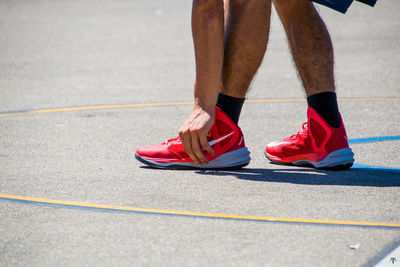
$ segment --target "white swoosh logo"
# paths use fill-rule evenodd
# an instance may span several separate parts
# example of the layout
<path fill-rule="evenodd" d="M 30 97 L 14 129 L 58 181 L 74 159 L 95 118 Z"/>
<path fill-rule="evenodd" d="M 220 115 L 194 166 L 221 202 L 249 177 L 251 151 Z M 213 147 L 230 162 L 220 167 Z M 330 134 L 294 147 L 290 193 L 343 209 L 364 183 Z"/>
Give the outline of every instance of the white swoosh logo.
<path fill-rule="evenodd" d="M 210 141 L 209 144 L 211 146 L 212 146 L 222 141 L 230 136 L 234 134 L 234 132 L 229 133 L 231 134 L 226 135 L 215 140 Z"/>

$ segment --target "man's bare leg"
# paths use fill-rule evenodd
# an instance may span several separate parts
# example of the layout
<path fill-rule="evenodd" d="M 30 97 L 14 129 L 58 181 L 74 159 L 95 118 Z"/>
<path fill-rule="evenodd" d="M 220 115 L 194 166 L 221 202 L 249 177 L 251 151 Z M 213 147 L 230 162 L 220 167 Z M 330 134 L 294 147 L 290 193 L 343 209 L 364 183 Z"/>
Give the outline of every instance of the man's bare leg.
<path fill-rule="evenodd" d="M 323 92 L 335 92 L 334 75 L 334 71 L 333 48 L 329 34 L 322 20 L 312 4 L 309 0 L 273 0 L 276 9 L 286 32 L 293 58 L 300 76 L 307 96 Z"/>
<path fill-rule="evenodd" d="M 218 99 L 217 106 L 223 110 L 232 120 L 234 123 L 238 124 L 239 119 L 243 103 L 251 82 L 262 61 L 266 50 L 268 39 L 270 22 L 271 0 L 225 0 L 225 39 L 224 62 L 221 89 Z"/>
<path fill-rule="evenodd" d="M 312 3 L 308 0 L 273 0 L 276 9 L 279 15 L 286 32 L 293 58 L 307 96 L 308 105 L 314 108 L 332 127 L 340 127 L 340 118 L 335 91 L 334 72 L 334 59 L 332 43 L 328 32 L 325 25 Z"/>
<path fill-rule="evenodd" d="M 222 84 L 221 93 L 238 98 L 244 98 L 252 80 L 260 65 L 264 56 L 266 50 L 268 39 L 270 22 L 271 0 L 230 0 L 228 4 L 225 6 L 229 8 L 227 17 L 225 33 L 225 39 L 224 62 L 222 76 Z"/>

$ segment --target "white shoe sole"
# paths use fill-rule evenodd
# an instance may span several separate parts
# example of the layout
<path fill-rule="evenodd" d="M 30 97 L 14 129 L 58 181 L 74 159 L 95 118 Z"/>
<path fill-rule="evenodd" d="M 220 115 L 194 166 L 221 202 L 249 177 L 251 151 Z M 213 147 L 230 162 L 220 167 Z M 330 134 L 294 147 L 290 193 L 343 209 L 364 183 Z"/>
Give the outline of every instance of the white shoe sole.
<path fill-rule="evenodd" d="M 327 168 L 344 169 L 349 168 L 353 165 L 354 161 L 354 154 L 351 149 L 352 148 L 344 148 L 330 153 L 329 155 L 322 160 L 318 162 L 315 162 L 307 160 L 299 160 L 292 163 L 294 165 L 301 166 L 306 165 L 310 165 L 316 168 Z"/>
<path fill-rule="evenodd" d="M 202 166 L 197 165 L 193 162 L 178 162 L 162 163 L 146 159 L 135 153 L 135 158 L 143 163 L 152 167 L 164 169 L 238 169 L 243 167 L 249 164 L 251 158 L 249 157 L 250 152 L 248 151 L 247 146 L 239 149 L 225 153 L 221 155 L 207 164 Z"/>

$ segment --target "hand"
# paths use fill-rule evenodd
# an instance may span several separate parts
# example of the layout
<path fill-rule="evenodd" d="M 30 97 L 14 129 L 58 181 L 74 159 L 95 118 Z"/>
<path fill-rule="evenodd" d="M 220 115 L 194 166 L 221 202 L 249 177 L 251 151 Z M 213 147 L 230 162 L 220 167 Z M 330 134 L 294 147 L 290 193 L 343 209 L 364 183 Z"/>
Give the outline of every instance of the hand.
<path fill-rule="evenodd" d="M 192 112 L 187 119 L 179 131 L 179 135 L 181 139 L 184 148 L 186 152 L 193 161 L 200 166 L 204 164 L 208 164 L 208 161 L 203 152 L 203 149 L 214 156 L 214 151 L 208 143 L 207 138 L 207 134 L 211 128 L 214 122 L 215 116 L 215 111 L 214 107 L 211 111 L 207 111 L 200 107 L 195 105 Z"/>

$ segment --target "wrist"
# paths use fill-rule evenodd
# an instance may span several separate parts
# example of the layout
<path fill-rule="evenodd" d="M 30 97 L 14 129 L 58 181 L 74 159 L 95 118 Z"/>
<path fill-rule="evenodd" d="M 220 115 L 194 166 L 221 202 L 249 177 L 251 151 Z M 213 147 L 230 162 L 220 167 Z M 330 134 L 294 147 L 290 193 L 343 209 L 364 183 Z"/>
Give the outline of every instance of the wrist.
<path fill-rule="evenodd" d="M 212 99 L 203 99 L 196 97 L 195 96 L 194 103 L 194 109 L 200 109 L 205 111 L 208 113 L 212 114 L 215 112 L 216 100 L 217 102 L 216 98 L 215 100 L 211 98 Z"/>
<path fill-rule="evenodd" d="M 200 86 L 200 84 L 199 83 L 195 83 L 194 98 L 194 106 L 195 108 L 199 108 L 209 113 L 214 113 L 218 97 L 219 89 L 218 87 L 210 86 Z"/>

